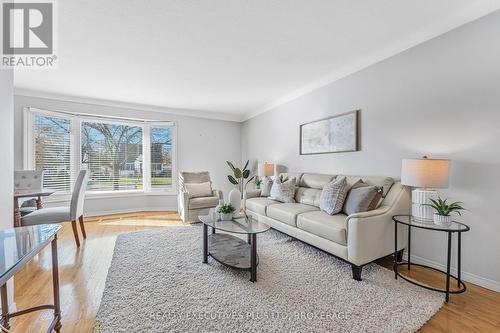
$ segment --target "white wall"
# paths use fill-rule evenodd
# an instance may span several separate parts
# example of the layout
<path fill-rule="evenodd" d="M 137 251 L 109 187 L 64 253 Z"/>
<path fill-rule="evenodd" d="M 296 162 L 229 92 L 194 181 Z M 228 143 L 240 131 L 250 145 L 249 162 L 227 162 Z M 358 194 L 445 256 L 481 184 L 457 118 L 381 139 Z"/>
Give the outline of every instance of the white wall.
<path fill-rule="evenodd" d="M 0 192 L 0 202 L 1 206 L 0 215 L 0 229 L 9 228 L 13 226 L 13 162 L 14 132 L 13 93 L 13 74 L 12 70 L 5 70 L 0 70 L 0 116 L 1 114 L 0 129 L 1 155 L 3 160 L 0 164 L 0 179 L 3 180 Z"/>
<path fill-rule="evenodd" d="M 226 177 L 228 169 L 224 161 L 229 160 L 239 163 L 241 158 L 240 147 L 240 124 L 235 122 L 181 116 L 168 113 L 168 108 L 163 113 L 133 109 L 125 104 L 121 107 L 99 105 L 97 101 L 89 101 L 89 103 L 80 103 L 44 98 L 16 95 L 14 99 L 15 109 L 15 169 L 23 169 L 23 107 L 34 107 L 51 110 L 61 110 L 94 114 L 136 118 L 175 121 L 177 126 L 177 163 L 178 171 L 201 171 L 206 170 L 210 172 L 214 188 L 223 190 L 226 196 L 232 188 Z M 105 213 L 144 210 L 154 210 L 177 209 L 177 195 L 150 195 L 142 194 L 132 196 L 128 195 L 118 198 L 87 198 L 85 204 L 85 215 L 95 215 Z"/>
<path fill-rule="evenodd" d="M 496 12 L 359 72 L 244 122 L 242 129 L 242 157 L 257 161 L 273 161 L 287 166 L 290 171 L 299 171 L 369 175 L 386 175 L 400 178 L 401 159 L 425 155 L 452 159 L 451 188 L 441 191 L 442 196 L 463 201 L 469 210 L 459 220 L 470 225 L 471 231 L 463 235 L 463 267 L 466 279 L 500 292 L 500 221 L 497 207 L 500 197 L 500 47 L 499 40 L 500 12 Z M 299 156 L 299 124 L 348 111 L 361 108 L 361 152 Z M 439 266 L 445 263 L 446 241 L 445 235 L 417 232 L 412 240 L 414 255 Z M 454 252 L 453 263 L 457 259 Z"/>
<path fill-rule="evenodd" d="M 0 150 L 1 156 L 3 160 L 0 164 L 0 178 L 3 183 L 0 190 L 0 229 L 13 228 L 13 181 L 14 133 L 13 78 L 13 71 L 4 69 L 0 71 L 0 113 L 1 117 L 0 126 L 0 141 L 2 144 Z M 14 302 L 14 280 L 12 279 L 7 283 L 8 295 L 8 300 L 10 307 L 10 311 L 15 311 L 16 307 Z M 6 260 L 13 259 L 8 257 L 10 253 L 4 253 Z"/>

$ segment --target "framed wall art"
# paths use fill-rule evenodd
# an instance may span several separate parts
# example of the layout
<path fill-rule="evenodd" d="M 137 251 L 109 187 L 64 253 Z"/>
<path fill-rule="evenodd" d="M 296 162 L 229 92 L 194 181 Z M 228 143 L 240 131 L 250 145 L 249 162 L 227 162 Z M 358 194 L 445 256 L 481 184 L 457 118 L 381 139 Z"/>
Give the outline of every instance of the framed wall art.
<path fill-rule="evenodd" d="M 356 110 L 350 112 L 318 120 L 300 125 L 300 155 L 346 152 L 359 151 L 359 118 L 360 110 Z"/>

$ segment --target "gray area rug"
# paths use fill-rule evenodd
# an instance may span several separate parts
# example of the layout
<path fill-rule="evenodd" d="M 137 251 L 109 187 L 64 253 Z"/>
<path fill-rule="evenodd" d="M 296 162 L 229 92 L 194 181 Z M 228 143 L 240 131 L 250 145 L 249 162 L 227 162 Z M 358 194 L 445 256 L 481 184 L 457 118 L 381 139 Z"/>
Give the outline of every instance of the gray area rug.
<path fill-rule="evenodd" d="M 186 226 L 126 234 L 118 237 L 103 296 L 95 325 L 95 332 L 333 332 L 415 332 L 436 313 L 443 304 L 443 295 L 419 288 L 399 279 L 395 281 L 393 272 L 375 264 L 371 264 L 363 268 L 363 281 L 359 282 L 352 279 L 349 265 L 314 248 L 274 230 L 259 235 L 258 249 L 260 258 L 258 269 L 258 280 L 255 284 L 249 281 L 249 273 L 228 268 L 209 258 L 209 264 L 202 264 L 202 228 L 198 226 Z"/>

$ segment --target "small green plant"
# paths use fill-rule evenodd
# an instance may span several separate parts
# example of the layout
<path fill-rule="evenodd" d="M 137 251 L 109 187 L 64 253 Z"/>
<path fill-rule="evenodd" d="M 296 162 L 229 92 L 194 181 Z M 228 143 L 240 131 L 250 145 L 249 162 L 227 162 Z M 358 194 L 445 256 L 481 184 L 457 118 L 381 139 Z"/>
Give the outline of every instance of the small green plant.
<path fill-rule="evenodd" d="M 254 182 L 256 185 L 257 189 L 260 189 L 261 183 L 262 185 L 262 180 L 257 176 L 255 176 Z"/>
<path fill-rule="evenodd" d="M 235 210 L 235 209 L 230 203 L 226 203 L 222 205 L 221 205 L 218 210 L 218 213 L 226 214 L 230 214 L 234 212 Z"/>
<path fill-rule="evenodd" d="M 433 199 L 429 200 L 433 203 L 429 204 L 425 204 L 425 206 L 429 206 L 435 209 L 437 214 L 443 216 L 448 216 L 452 213 L 455 212 L 460 215 L 461 215 L 461 211 L 466 210 L 462 205 L 464 203 L 460 202 L 453 202 L 448 204 L 447 202 L 448 198 L 443 200 L 439 196 L 437 200 Z"/>

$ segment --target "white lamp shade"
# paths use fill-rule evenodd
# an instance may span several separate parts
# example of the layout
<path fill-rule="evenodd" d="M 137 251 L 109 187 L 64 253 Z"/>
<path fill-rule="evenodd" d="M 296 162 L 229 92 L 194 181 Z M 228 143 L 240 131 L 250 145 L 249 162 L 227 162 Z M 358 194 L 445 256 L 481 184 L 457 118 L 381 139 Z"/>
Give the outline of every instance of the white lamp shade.
<path fill-rule="evenodd" d="M 443 159 L 431 159 L 424 158 L 420 159 L 402 159 L 402 166 L 401 183 L 408 186 L 426 188 L 446 188 L 449 184 L 449 160 Z"/>
<path fill-rule="evenodd" d="M 274 164 L 268 163 L 264 163 L 262 166 L 262 174 L 264 177 L 267 176 L 274 176 Z"/>

